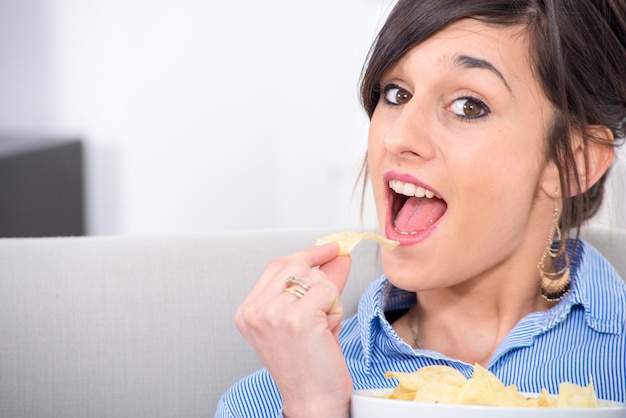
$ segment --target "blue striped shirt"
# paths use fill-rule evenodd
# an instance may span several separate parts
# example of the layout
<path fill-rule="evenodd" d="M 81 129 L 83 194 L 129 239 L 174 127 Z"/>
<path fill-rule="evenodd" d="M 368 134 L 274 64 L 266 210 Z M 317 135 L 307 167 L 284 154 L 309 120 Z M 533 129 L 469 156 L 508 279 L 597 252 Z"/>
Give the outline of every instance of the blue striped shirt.
<path fill-rule="evenodd" d="M 591 375 L 598 397 L 626 403 L 626 284 L 605 258 L 588 243 L 580 242 L 577 253 L 572 259 L 571 272 L 571 290 L 558 304 L 548 311 L 534 312 L 521 319 L 500 344 L 487 367 L 507 385 L 515 384 L 521 392 L 540 392 L 543 387 L 552 393 L 558 393 L 558 383 L 565 381 L 587 386 Z M 385 317 L 384 312 L 407 308 L 415 303 L 415 294 L 396 288 L 383 276 L 371 284 L 360 301 L 357 314 L 345 320 L 339 337 L 348 368 L 352 376 L 355 391 L 361 389 L 394 387 L 397 381 L 384 378 L 384 373 L 390 370 L 410 372 L 428 365 L 438 364 L 452 366 L 469 378 L 473 372 L 473 365 L 450 358 L 438 352 L 427 350 L 415 350 L 399 337 Z M 281 402 L 280 393 L 266 370 L 261 370 L 236 383 L 220 400 L 215 417 L 281 417 Z"/>

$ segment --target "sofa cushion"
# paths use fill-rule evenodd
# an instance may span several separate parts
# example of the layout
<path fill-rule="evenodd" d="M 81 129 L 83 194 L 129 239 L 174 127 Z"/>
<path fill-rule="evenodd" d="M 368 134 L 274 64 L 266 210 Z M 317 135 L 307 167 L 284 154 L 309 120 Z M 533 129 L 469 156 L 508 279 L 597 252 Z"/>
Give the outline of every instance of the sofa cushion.
<path fill-rule="evenodd" d="M 234 381 L 261 366 L 253 351 L 237 331 L 233 322 L 234 312 L 270 259 L 300 250 L 328 231 L 304 230 L 300 231 L 263 231 L 219 233 L 196 237 L 108 237 L 0 239 L 0 417 L 204 417 L 212 415 L 219 397 Z M 355 263 L 344 297 L 345 309 L 354 313 L 359 295 L 370 280 L 380 274 L 375 244 L 367 242 L 358 247 L 354 256 L 363 260 Z"/>

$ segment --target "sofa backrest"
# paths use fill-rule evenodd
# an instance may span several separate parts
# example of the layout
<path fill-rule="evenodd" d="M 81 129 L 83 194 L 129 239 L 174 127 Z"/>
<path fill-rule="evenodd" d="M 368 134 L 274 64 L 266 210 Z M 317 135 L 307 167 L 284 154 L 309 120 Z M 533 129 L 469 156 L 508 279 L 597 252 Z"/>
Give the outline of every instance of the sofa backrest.
<path fill-rule="evenodd" d="M 626 280 L 626 229 L 622 228 L 612 228 L 608 226 L 594 225 L 582 228 L 581 237 L 596 247 L 608 258 L 619 273 L 622 278 Z"/>
<path fill-rule="evenodd" d="M 205 417 L 213 415 L 219 396 L 235 381 L 261 366 L 253 351 L 237 331 L 233 322 L 234 312 L 270 259 L 300 250 L 314 243 L 315 239 L 330 231 L 316 230 L 291 231 L 248 231 L 212 234 L 198 237 L 112 237 L 0 239 L 0 417 L 20 418 L 55 417 L 65 418 L 104 417 Z M 368 283 L 381 272 L 377 256 L 377 246 L 365 241 L 355 251 L 351 278 L 344 294 L 345 310 L 355 312 L 358 298 Z"/>
<path fill-rule="evenodd" d="M 261 366 L 253 351 L 235 329 L 233 314 L 269 260 L 304 248 L 329 231 L 325 230 L 245 231 L 190 237 L 112 237 L 0 239 L 0 417 L 22 418 L 57 417 L 134 417 L 212 417 L 218 398 L 233 382 Z M 358 299 L 370 281 L 381 274 L 378 247 L 366 240 L 354 250 L 351 276 L 343 296 L 346 315 L 355 311 Z M 626 278 L 626 231 L 597 228 L 585 231 L 585 237 L 604 252 Z"/>

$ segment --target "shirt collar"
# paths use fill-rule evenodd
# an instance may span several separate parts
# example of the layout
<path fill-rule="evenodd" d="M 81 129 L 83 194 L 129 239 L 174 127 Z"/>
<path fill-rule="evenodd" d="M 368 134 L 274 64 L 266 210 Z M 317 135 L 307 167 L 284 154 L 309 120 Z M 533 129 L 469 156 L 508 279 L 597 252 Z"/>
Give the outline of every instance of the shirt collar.
<path fill-rule="evenodd" d="M 586 325 L 598 332 L 618 334 L 623 332 L 625 326 L 626 308 L 623 303 L 626 291 L 626 286 L 610 263 L 601 255 L 599 251 L 590 244 L 580 239 L 574 253 L 571 257 L 572 261 L 570 266 L 571 290 L 554 308 L 547 312 L 546 330 L 551 328 L 565 319 L 574 306 L 580 306 L 585 310 Z M 574 246 L 570 242 L 570 252 Z"/>
<path fill-rule="evenodd" d="M 369 369 L 372 360 L 374 347 L 376 340 L 375 336 L 382 332 L 386 338 L 393 346 L 394 351 L 399 351 L 409 355 L 414 353 L 410 346 L 403 341 L 395 332 L 385 317 L 384 312 L 391 310 L 408 308 L 415 303 L 415 294 L 399 289 L 390 283 L 386 277 L 382 275 L 378 279 L 371 283 L 359 303 L 358 314 L 359 327 L 362 331 L 360 337 L 367 369 Z"/>
<path fill-rule="evenodd" d="M 544 332 L 564 321 L 574 306 L 582 306 L 586 314 L 586 325 L 598 332 L 619 334 L 625 330 L 626 307 L 623 302 L 626 296 L 626 286 L 610 263 L 592 246 L 581 239 L 572 258 L 570 270 L 571 282 L 570 292 L 554 307 L 548 311 L 540 313 L 544 315 L 543 325 L 538 332 Z M 408 308 L 415 303 L 415 294 L 397 288 L 383 275 L 370 284 L 360 301 L 358 311 L 362 345 L 366 362 L 369 368 L 376 333 L 379 328 L 394 342 L 394 348 L 403 354 L 414 353 L 408 344 L 404 343 L 393 330 L 384 315 L 385 311 Z"/>

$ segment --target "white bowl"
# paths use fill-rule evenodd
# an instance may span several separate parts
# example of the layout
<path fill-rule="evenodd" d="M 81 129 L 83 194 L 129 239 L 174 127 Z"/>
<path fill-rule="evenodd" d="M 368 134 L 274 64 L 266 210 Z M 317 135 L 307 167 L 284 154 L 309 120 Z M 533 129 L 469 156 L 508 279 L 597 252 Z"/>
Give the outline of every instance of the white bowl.
<path fill-rule="evenodd" d="M 373 389 L 353 392 L 351 407 L 351 418 L 480 418 L 618 418 L 626 418 L 626 404 L 607 401 L 600 401 L 600 408 L 570 408 L 506 407 L 466 405 L 439 404 L 415 402 L 381 398 L 390 394 L 393 389 Z"/>

